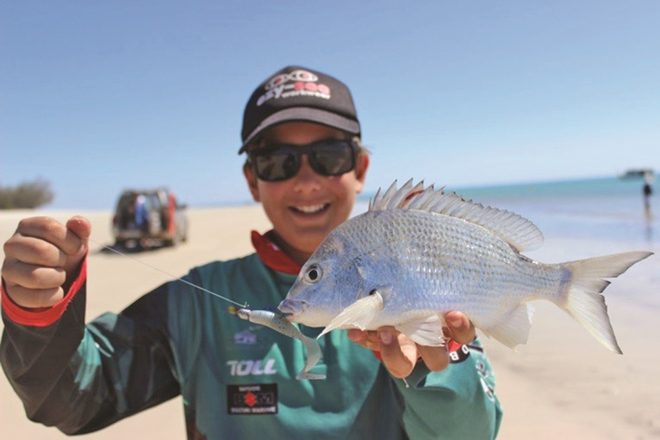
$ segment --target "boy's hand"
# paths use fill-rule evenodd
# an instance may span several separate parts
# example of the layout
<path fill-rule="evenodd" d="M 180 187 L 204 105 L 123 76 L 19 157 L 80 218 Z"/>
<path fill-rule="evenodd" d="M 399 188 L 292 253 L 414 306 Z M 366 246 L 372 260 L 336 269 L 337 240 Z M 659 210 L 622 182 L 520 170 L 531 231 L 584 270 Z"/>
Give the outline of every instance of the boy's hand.
<path fill-rule="evenodd" d="M 51 307 L 64 297 L 64 288 L 69 286 L 88 250 L 88 241 L 91 231 L 91 225 L 85 217 L 75 216 L 67 221 L 66 226 L 49 217 L 33 217 L 21 220 L 15 233 L 4 245 L 5 260 L 2 266 L 2 275 L 7 293 L 16 304 L 26 308 L 34 308 Z"/>
<path fill-rule="evenodd" d="M 440 371 L 446 368 L 450 362 L 446 347 L 439 347 L 421 346 L 399 332 L 394 327 L 386 326 L 380 328 L 376 331 L 362 331 L 355 329 L 350 329 L 347 334 L 351 340 L 367 348 L 380 352 L 383 363 L 393 377 L 404 378 L 411 374 L 417 361 L 420 357 L 431 371 Z M 462 312 L 451 311 L 444 316 L 448 327 L 443 328 L 445 335 L 457 342 L 463 344 L 471 342 L 476 336 L 475 328 L 466 316 Z"/>

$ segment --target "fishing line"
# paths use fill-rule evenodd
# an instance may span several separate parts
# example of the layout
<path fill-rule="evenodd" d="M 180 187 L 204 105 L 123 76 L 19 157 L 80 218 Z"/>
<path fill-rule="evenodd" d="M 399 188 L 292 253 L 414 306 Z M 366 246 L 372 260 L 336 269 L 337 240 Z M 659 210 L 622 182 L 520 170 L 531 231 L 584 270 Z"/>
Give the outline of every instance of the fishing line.
<path fill-rule="evenodd" d="M 247 302 L 243 304 L 237 302 L 227 297 L 221 295 L 181 278 L 141 260 L 119 251 L 110 246 L 101 244 L 89 238 L 89 241 L 94 244 L 117 254 L 123 257 L 127 258 L 161 273 L 171 278 L 176 281 L 178 281 L 216 297 L 239 307 L 243 309 L 249 306 Z"/>

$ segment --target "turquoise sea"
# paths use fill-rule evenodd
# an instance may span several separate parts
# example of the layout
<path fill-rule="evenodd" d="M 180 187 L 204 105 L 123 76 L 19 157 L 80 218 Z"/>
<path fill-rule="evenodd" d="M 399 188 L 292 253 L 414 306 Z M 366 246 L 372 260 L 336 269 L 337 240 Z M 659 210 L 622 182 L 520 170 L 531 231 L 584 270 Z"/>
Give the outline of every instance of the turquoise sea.
<path fill-rule="evenodd" d="M 507 209 L 522 215 L 530 220 L 540 228 L 546 238 L 552 237 L 598 239 L 648 245 L 660 243 L 660 208 L 659 185 L 655 185 L 651 202 L 650 219 L 645 212 L 642 191 L 643 180 L 638 178 L 632 179 L 623 179 L 616 177 L 605 177 L 576 180 L 475 187 L 447 187 L 446 191 L 454 191 L 466 198 L 491 206 Z M 354 213 L 365 212 L 370 194 L 361 196 Z"/>

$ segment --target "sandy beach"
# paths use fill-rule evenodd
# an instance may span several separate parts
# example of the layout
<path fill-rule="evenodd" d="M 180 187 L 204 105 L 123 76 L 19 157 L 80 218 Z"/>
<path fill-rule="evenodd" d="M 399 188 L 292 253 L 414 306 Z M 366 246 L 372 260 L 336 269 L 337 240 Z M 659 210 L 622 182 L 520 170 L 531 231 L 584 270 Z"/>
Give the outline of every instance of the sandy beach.
<path fill-rule="evenodd" d="M 497 391 L 505 413 L 499 439 L 645 439 L 660 438 L 660 345 L 657 340 L 660 330 L 660 258 L 656 255 L 631 268 L 605 291 L 611 319 L 624 355 L 619 356 L 606 350 L 575 321 L 552 304 L 537 302 L 534 323 L 528 344 L 513 351 L 495 341 L 483 338 L 498 380 Z M 265 231 L 270 226 L 258 205 L 242 207 L 198 209 L 188 210 L 191 227 L 189 241 L 181 246 L 131 254 L 129 258 L 102 251 L 102 246 L 112 244 L 109 212 L 79 212 L 91 219 L 93 226 L 93 241 L 89 258 L 88 305 L 87 320 L 105 311 L 119 311 L 147 291 L 168 280 L 169 276 L 139 263 L 135 258 L 175 276 L 181 276 L 192 266 L 216 259 L 226 259 L 250 253 L 249 230 Z M 82 438 L 97 439 L 140 438 L 165 440 L 185 438 L 181 399 L 176 399 Z M 58 439 L 66 437 L 58 431 L 30 422 L 25 416 L 20 402 L 3 376 L 0 380 L 0 431 L 2 438 L 39 439 Z M 625 243 L 548 237 L 543 248 L 527 255 L 544 262 L 558 262 L 640 248 Z M 19 219 L 34 212 L 8 211 L 0 214 L 0 242 L 4 242 L 13 232 Z M 47 213 L 63 221 L 73 213 L 56 211 Z M 646 249 L 658 252 L 657 245 Z"/>

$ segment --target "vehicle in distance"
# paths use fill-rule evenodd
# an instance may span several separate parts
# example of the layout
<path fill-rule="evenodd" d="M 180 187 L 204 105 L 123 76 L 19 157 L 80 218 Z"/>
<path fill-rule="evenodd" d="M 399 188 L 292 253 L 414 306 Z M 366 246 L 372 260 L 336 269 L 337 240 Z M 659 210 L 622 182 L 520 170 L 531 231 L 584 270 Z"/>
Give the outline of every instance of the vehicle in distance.
<path fill-rule="evenodd" d="M 116 247 L 132 248 L 138 246 L 144 248 L 161 245 L 174 246 L 181 242 L 185 242 L 188 237 L 188 221 L 185 209 L 187 205 L 178 203 L 173 193 L 164 187 L 144 190 L 132 189 L 124 190 L 118 200 L 112 222 L 113 235 Z"/>

